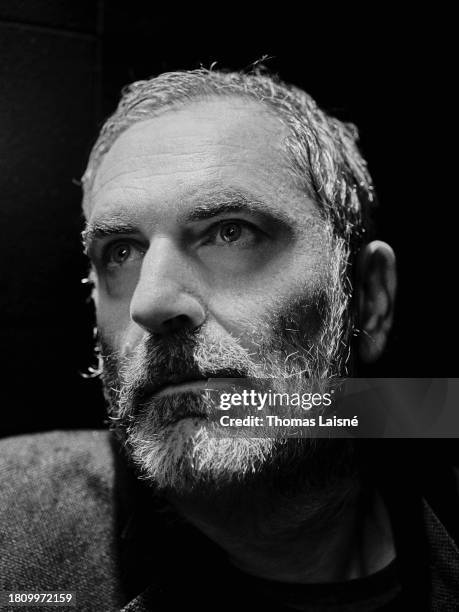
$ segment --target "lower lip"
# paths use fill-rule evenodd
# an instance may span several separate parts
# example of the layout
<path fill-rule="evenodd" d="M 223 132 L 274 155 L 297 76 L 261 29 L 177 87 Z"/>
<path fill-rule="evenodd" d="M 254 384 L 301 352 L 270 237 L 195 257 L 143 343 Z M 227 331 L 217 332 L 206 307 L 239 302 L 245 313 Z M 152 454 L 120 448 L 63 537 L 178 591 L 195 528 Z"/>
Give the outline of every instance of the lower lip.
<path fill-rule="evenodd" d="M 161 389 L 156 395 L 156 397 L 162 397 L 173 394 L 189 392 L 198 392 L 208 390 L 212 391 L 222 390 L 228 388 L 228 379 L 222 378 L 221 379 L 215 378 L 193 381 L 173 385 L 169 385 Z M 234 380 L 230 386 L 234 387 Z M 242 381 L 246 379 L 241 379 Z"/>
<path fill-rule="evenodd" d="M 173 385 L 169 385 L 160 390 L 156 395 L 156 397 L 162 397 L 173 394 L 189 392 L 198 392 L 204 390 L 209 386 L 207 380 L 198 380 L 200 381 L 189 382 Z"/>

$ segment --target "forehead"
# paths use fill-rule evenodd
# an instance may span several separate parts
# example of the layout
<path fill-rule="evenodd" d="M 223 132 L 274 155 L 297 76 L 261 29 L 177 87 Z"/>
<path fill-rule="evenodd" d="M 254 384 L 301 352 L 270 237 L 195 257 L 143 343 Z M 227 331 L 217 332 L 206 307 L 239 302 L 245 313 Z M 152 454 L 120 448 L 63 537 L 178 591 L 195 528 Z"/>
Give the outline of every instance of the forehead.
<path fill-rule="evenodd" d="M 289 209 L 290 213 L 304 214 L 306 209 L 313 210 L 313 204 L 294 183 L 284 146 L 288 131 L 281 121 L 262 104 L 241 98 L 215 98 L 191 102 L 182 108 L 167 111 L 157 117 L 136 123 L 120 135 L 102 161 L 96 175 L 92 191 L 90 216 L 120 205 L 153 209 L 166 207 L 170 209 L 182 205 L 192 193 L 195 197 L 215 185 L 246 191 L 261 199 Z"/>

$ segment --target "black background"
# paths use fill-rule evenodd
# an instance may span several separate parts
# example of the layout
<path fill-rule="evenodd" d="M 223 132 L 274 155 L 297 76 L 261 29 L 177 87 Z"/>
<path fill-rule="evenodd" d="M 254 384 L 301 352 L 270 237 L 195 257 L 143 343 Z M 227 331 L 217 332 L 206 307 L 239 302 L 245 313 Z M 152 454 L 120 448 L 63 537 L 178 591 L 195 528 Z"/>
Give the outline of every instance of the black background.
<path fill-rule="evenodd" d="M 448 147 L 455 121 L 448 91 L 450 79 L 447 17 L 429 8 L 407 15 L 375 8 L 362 14 L 349 8 L 341 15 L 330 5 L 320 16 L 306 2 L 300 10 L 289 5 L 252 13 L 223 5 L 206 10 L 196 7 L 188 14 L 175 6 L 160 12 L 148 2 L 105 3 L 94 0 L 38 0 L 34 2 L 4 0 L 0 5 L 0 58 L 1 308 L 0 338 L 3 358 L 1 388 L 1 435 L 60 428 L 98 427 L 103 424 L 104 410 L 98 382 L 83 380 L 79 374 L 91 361 L 91 313 L 80 278 L 85 275 L 86 263 L 80 252 L 79 233 L 83 227 L 78 183 L 91 145 L 104 117 L 114 110 L 123 84 L 168 70 L 208 67 L 215 61 L 222 68 L 242 69 L 267 54 L 266 65 L 285 80 L 303 87 L 328 111 L 359 126 L 362 147 L 379 194 L 378 235 L 393 246 L 398 257 L 399 287 L 395 326 L 387 353 L 372 374 L 388 376 L 457 376 L 454 211 L 457 188 Z"/>

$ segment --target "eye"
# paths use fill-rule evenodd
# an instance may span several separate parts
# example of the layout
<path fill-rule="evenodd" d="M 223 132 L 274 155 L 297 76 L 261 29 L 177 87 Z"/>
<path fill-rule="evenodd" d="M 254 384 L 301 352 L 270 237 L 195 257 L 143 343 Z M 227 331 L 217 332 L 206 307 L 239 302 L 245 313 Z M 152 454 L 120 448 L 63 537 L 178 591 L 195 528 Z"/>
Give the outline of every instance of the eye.
<path fill-rule="evenodd" d="M 262 236 L 263 232 L 254 225 L 246 221 L 239 220 L 235 221 L 227 221 L 219 222 L 212 227 L 208 233 L 208 238 L 204 244 L 223 247 L 232 245 L 244 248 L 248 248 L 256 245 Z"/>
<path fill-rule="evenodd" d="M 240 223 L 231 222 L 222 225 L 219 232 L 219 237 L 225 242 L 233 242 L 237 240 L 241 237 L 242 232 L 242 228 Z"/>
<path fill-rule="evenodd" d="M 104 263 L 108 269 L 116 269 L 142 257 L 144 253 L 140 248 L 128 242 L 116 242 L 108 246 L 104 254 Z"/>

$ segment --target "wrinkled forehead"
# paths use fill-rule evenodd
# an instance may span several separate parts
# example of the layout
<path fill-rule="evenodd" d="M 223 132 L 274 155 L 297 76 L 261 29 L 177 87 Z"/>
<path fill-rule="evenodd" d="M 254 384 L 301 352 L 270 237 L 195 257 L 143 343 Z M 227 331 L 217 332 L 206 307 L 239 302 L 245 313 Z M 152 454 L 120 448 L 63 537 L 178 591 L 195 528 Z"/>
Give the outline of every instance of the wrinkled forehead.
<path fill-rule="evenodd" d="M 237 97 L 230 97 L 194 101 L 181 108 L 169 110 L 156 117 L 135 123 L 121 134 L 103 158 L 97 170 L 91 190 L 89 210 L 85 211 L 88 217 L 93 215 L 95 209 L 105 208 L 120 200 L 143 200 L 153 206 L 159 201 L 178 204 L 189 192 L 198 193 L 201 188 L 204 193 L 210 184 L 216 184 L 252 192 L 254 196 L 280 203 L 288 201 L 291 214 L 298 205 L 298 213 L 304 212 L 305 193 L 294 182 L 285 145 L 290 131 L 268 107 L 255 101 Z"/>

